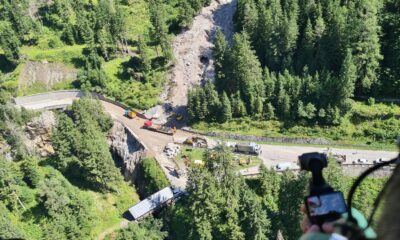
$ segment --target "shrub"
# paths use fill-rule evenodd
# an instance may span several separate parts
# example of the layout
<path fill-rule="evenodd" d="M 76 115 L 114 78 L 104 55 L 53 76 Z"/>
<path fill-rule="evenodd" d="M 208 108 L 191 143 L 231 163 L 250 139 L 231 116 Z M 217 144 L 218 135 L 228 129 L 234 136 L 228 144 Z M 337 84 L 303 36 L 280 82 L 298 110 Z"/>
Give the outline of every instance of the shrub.
<path fill-rule="evenodd" d="M 160 166 L 154 158 L 146 158 L 140 163 L 139 174 L 139 182 L 136 184 L 139 189 L 139 192 L 142 198 L 147 197 L 163 188 L 167 187 L 169 184 L 169 182 Z"/>

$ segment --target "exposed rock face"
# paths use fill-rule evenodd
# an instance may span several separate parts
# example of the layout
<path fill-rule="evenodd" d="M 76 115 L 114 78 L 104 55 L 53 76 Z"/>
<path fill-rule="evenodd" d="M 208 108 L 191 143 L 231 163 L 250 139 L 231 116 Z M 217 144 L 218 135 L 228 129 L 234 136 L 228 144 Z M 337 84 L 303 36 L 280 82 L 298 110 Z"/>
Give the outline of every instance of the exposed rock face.
<path fill-rule="evenodd" d="M 48 156 L 54 154 L 54 150 L 51 143 L 51 139 L 53 128 L 56 124 L 55 114 L 50 111 L 45 111 L 39 116 L 34 118 L 26 125 L 25 130 L 27 136 L 30 142 L 35 146 L 38 153 L 43 157 Z"/>
<path fill-rule="evenodd" d="M 11 148 L 6 142 L 0 141 L 0 156 L 5 157 L 3 158 L 9 161 L 12 161 Z"/>
<path fill-rule="evenodd" d="M 125 128 L 120 122 L 115 122 L 113 127 L 108 137 L 108 142 L 112 153 L 114 158 L 122 160 L 122 171 L 126 181 L 135 181 L 137 170 L 137 165 L 142 159 L 145 155 L 145 149 L 130 131 Z"/>
<path fill-rule="evenodd" d="M 60 82 L 67 80 L 75 80 L 77 76 L 77 70 L 72 68 L 68 68 L 63 65 L 59 63 L 49 63 L 45 61 L 39 62 L 27 61 L 21 73 L 19 78 L 19 82 L 20 86 L 26 86 L 24 87 L 30 86 L 35 83 L 40 81 L 49 91 L 53 85 Z"/>

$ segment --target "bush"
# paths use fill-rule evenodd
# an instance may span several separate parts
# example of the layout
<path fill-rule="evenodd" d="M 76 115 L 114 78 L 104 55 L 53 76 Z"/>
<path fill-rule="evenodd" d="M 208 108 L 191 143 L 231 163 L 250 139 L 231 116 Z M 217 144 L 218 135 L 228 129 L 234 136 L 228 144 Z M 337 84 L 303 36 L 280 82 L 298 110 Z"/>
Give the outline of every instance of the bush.
<path fill-rule="evenodd" d="M 139 182 L 136 185 L 141 196 L 143 198 L 147 197 L 165 187 L 169 186 L 169 182 L 160 166 L 154 158 L 144 158 L 140 164 L 139 169 L 139 177 L 137 178 Z"/>
<path fill-rule="evenodd" d="M 375 98 L 371 97 L 369 97 L 367 101 L 369 106 L 371 106 L 375 104 Z"/>

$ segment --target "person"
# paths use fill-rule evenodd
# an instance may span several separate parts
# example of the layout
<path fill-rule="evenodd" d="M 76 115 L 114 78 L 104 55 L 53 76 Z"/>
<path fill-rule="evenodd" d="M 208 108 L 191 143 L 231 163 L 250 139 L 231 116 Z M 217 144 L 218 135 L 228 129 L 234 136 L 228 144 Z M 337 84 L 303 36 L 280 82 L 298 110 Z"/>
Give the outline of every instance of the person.
<path fill-rule="evenodd" d="M 378 222 L 377 233 L 370 227 L 364 230 L 365 237 L 369 239 L 375 239 L 396 240 L 400 239 L 400 219 L 399 215 L 400 211 L 400 154 L 397 158 L 396 166 L 392 174 L 387 183 L 385 194 L 385 199 L 382 213 Z M 305 214 L 300 224 L 303 234 L 299 240 L 343 240 L 348 239 L 340 235 L 340 223 L 343 223 L 347 219 L 347 214 L 345 214 L 336 222 L 332 222 L 324 223 L 321 228 L 317 225 L 312 224 L 307 215 L 305 205 L 300 209 Z M 368 225 L 367 221 L 363 215 L 356 209 L 352 208 L 352 215 L 357 221 L 360 228 L 363 229 Z M 400 136 L 397 142 L 400 152 Z"/>
<path fill-rule="evenodd" d="M 347 214 L 344 214 L 341 219 L 335 222 L 324 223 L 321 228 L 317 225 L 311 223 L 306 213 L 304 205 L 300 210 L 305 214 L 301 222 L 300 221 L 300 226 L 303 232 L 303 234 L 300 240 L 338 240 L 347 239 L 340 235 L 340 227 L 339 229 L 340 224 L 344 222 L 347 217 Z M 352 213 L 353 217 L 358 221 L 359 227 L 364 228 L 366 227 L 368 223 L 364 216 L 358 210 L 353 208 Z M 376 232 L 370 227 L 364 230 L 364 235 L 368 238 L 373 239 L 377 237 Z"/>

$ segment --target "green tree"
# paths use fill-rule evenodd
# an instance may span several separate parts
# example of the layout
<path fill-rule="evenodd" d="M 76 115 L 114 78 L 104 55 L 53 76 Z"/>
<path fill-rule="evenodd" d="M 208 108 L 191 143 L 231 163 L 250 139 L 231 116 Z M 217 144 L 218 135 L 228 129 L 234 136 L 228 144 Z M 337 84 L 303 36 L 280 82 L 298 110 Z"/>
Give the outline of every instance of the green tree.
<path fill-rule="evenodd" d="M 229 57 L 231 58 L 230 63 L 230 70 L 227 75 L 227 79 L 231 79 L 229 84 L 233 87 L 232 88 L 231 92 L 226 92 L 229 94 L 234 93 L 239 90 L 242 98 L 245 103 L 247 111 L 251 113 L 252 107 L 252 99 L 256 99 L 258 97 L 264 97 L 265 92 L 264 87 L 262 76 L 262 70 L 259 62 L 255 54 L 254 50 L 251 49 L 250 43 L 246 34 L 235 34 L 233 42 L 233 46 L 230 52 Z"/>
<path fill-rule="evenodd" d="M 20 42 L 11 26 L 12 25 L 8 22 L 4 21 L 0 21 L 0 46 L 4 52 L 4 53 L 6 57 L 11 63 L 15 65 L 18 64 L 20 57 L 19 46 L 20 48 Z"/>
<path fill-rule="evenodd" d="M 270 226 L 271 224 L 266 211 L 262 207 L 261 203 L 258 199 L 256 195 L 251 191 L 246 189 L 247 186 L 243 186 L 245 190 L 241 191 L 240 217 L 242 228 L 245 235 L 245 239 L 252 240 L 264 240 L 268 239 L 268 235 L 270 230 Z"/>
<path fill-rule="evenodd" d="M 377 71 L 379 67 L 379 61 L 382 60 L 382 56 L 380 52 L 380 44 L 379 40 L 380 28 L 378 22 L 378 13 L 380 4 L 379 1 L 359 0 L 361 1 L 349 2 L 349 12 L 350 12 L 348 21 L 349 23 L 348 28 L 350 39 L 349 41 L 353 51 L 354 63 L 357 69 L 357 78 L 356 87 L 358 94 L 363 93 L 368 91 L 374 83 L 378 81 Z"/>
<path fill-rule="evenodd" d="M 144 158 L 140 163 L 139 167 L 140 177 L 136 184 L 137 184 L 140 192 L 143 197 L 147 197 L 156 192 L 168 186 L 169 186 L 169 182 L 160 166 L 156 160 L 152 158 Z"/>
<path fill-rule="evenodd" d="M 23 231 L 14 224 L 9 217 L 10 213 L 6 207 L 0 202 L 0 239 L 25 239 L 26 237 Z"/>
<path fill-rule="evenodd" d="M 229 81 L 225 78 L 226 70 L 226 61 L 225 63 L 228 50 L 228 44 L 225 38 L 225 36 L 221 30 L 217 30 L 216 35 L 214 42 L 213 55 L 214 59 L 215 71 L 215 83 L 216 87 L 219 92 L 225 91 L 229 91 Z"/>
<path fill-rule="evenodd" d="M 184 0 L 180 0 L 179 3 L 179 23 L 180 27 L 185 28 L 189 27 L 191 25 L 193 16 L 195 13 L 194 9 L 192 7 L 188 1 Z"/>
<path fill-rule="evenodd" d="M 343 107 L 345 103 L 344 102 L 350 98 L 353 97 L 355 88 L 355 83 L 357 76 L 356 68 L 353 62 L 353 60 L 352 55 L 350 50 L 348 50 L 345 58 L 342 65 L 338 79 L 340 81 L 335 84 L 336 88 L 336 93 L 331 96 L 338 100 L 336 100 L 336 104 L 341 107 Z"/>
<path fill-rule="evenodd" d="M 82 195 L 61 175 L 54 169 L 49 172 L 40 184 L 39 189 L 40 201 L 46 213 L 49 217 L 45 219 L 44 223 L 43 232 L 45 238 L 52 237 L 60 237 L 63 239 L 79 239 L 88 238 L 91 232 L 93 217 L 91 210 L 92 203 L 86 195 Z"/>
<path fill-rule="evenodd" d="M 308 178 L 306 174 L 302 173 L 297 177 L 291 172 L 285 171 L 282 176 L 280 184 L 278 205 L 280 214 L 280 228 L 282 232 L 285 239 L 298 239 L 301 235 L 301 230 L 299 224 L 298 224 L 302 218 L 302 214 L 300 211 L 300 207 L 303 202 L 303 198 L 306 194 L 305 191 L 308 185 Z"/>
<path fill-rule="evenodd" d="M 139 223 L 133 223 L 129 224 L 129 227 L 118 232 L 116 238 L 113 239 L 118 240 L 123 240 L 127 239 L 136 240 L 146 239 L 159 240 L 164 240 L 167 235 L 167 233 L 162 231 L 162 229 L 163 225 L 161 220 L 159 219 L 155 219 L 151 217 L 145 219 Z"/>
<path fill-rule="evenodd" d="M 213 236 L 212 234 L 214 225 L 218 220 L 220 212 L 221 211 L 219 205 L 221 201 L 219 196 L 220 194 L 213 176 L 205 169 L 193 169 L 189 172 L 187 190 L 190 195 L 188 201 L 189 201 L 188 205 L 189 213 L 191 217 L 191 221 L 190 226 L 191 226 L 189 238 L 192 239 L 213 240 Z"/>
<path fill-rule="evenodd" d="M 221 99 L 220 121 L 221 122 L 223 123 L 228 121 L 231 120 L 232 116 L 232 112 L 231 103 L 228 96 L 227 96 L 226 92 L 223 92 Z"/>
<path fill-rule="evenodd" d="M 141 62 L 143 67 L 144 72 L 149 72 L 151 69 L 151 62 L 149 50 L 146 43 L 143 38 L 144 37 L 139 37 L 138 42 L 138 50 L 141 58 Z"/>

